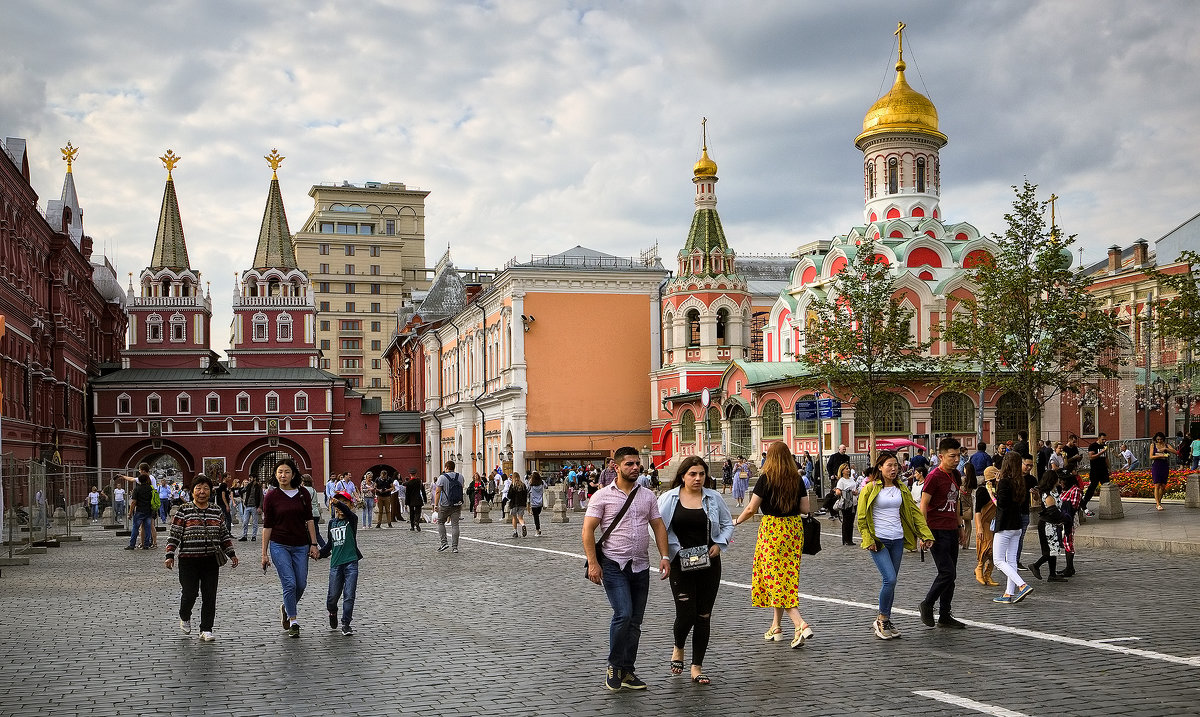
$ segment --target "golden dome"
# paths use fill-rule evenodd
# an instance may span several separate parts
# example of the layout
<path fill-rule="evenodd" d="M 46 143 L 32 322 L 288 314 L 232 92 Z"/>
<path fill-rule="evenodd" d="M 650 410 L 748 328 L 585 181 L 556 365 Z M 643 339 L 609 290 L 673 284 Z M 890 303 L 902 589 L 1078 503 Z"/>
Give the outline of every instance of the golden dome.
<path fill-rule="evenodd" d="M 901 60 L 896 63 L 896 77 L 893 87 L 883 96 L 873 104 L 864 117 L 862 133 L 855 139 L 856 147 L 866 138 L 885 132 L 900 131 L 919 133 L 934 137 L 944 144 L 948 138 L 938 130 L 938 114 L 936 108 L 930 100 L 912 88 L 907 82 L 904 73 L 907 65 Z"/>
<path fill-rule="evenodd" d="M 702 156 L 699 161 L 695 164 L 693 172 L 695 177 L 712 177 L 717 175 L 717 165 L 707 154 L 706 146 L 702 151 Z"/>

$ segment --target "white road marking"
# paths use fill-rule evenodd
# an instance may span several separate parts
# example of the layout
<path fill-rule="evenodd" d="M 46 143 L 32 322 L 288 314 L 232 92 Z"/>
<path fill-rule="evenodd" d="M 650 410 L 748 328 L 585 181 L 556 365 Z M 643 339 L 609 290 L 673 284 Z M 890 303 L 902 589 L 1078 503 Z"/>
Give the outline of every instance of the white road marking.
<path fill-rule="evenodd" d="M 1093 640 L 1092 642 L 1099 643 L 1109 643 L 1125 641 L 1139 641 L 1142 639 L 1139 637 L 1129 636 L 1131 637 L 1119 637 Z"/>
<path fill-rule="evenodd" d="M 1111 640 L 1088 640 L 1036 630 L 959 618 L 964 623 L 970 626 L 1007 634 L 1138 657 L 1191 667 L 1200 668 L 1200 656 L 1184 657 L 1144 649 L 1111 644 Z M 507 548 L 548 553 L 584 560 L 586 556 L 578 553 L 465 537 L 461 540 Z M 863 609 L 876 612 L 877 604 L 860 602 L 809 594 L 801 592 L 798 597 L 807 600 Z M 741 589 L 750 589 L 752 585 L 724 580 L 720 584 Z M 917 611 L 893 607 L 893 612 L 908 616 L 920 616 Z M 1011 607 L 999 607 L 996 609 L 1015 609 Z"/>
<path fill-rule="evenodd" d="M 980 702 L 937 690 L 920 690 L 913 693 L 917 695 L 949 704 L 969 709 L 997 717 L 1028 717 L 1027 714 L 1005 708 Z"/>

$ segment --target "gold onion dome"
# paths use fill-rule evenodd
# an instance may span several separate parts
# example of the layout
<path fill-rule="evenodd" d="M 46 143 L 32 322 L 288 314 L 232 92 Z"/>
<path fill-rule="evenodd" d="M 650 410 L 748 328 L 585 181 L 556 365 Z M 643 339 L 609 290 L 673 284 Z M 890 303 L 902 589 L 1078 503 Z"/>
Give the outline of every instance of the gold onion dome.
<path fill-rule="evenodd" d="M 896 77 L 892 88 L 872 105 L 864 117 L 862 133 L 855 139 L 856 145 L 866 138 L 886 132 L 899 131 L 920 133 L 936 138 L 944 144 L 948 138 L 938 130 L 938 114 L 935 106 L 928 98 L 913 89 L 907 82 L 904 73 L 907 64 L 901 59 L 896 65 Z"/>
<path fill-rule="evenodd" d="M 717 175 L 717 165 L 707 154 L 706 146 L 702 152 L 702 156 L 698 162 L 694 165 L 694 176 L 699 177 L 712 177 Z"/>

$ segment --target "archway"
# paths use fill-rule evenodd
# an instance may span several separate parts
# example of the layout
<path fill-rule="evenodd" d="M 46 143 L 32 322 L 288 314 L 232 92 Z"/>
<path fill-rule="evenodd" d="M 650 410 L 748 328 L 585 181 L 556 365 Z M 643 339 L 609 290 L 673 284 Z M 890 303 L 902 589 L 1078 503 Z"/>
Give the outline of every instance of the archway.
<path fill-rule="evenodd" d="M 268 481 L 274 478 L 275 469 L 279 461 L 286 459 L 296 460 L 295 455 L 288 451 L 284 450 L 277 450 L 264 453 L 252 462 L 249 472 L 251 480 L 264 481 Z"/>

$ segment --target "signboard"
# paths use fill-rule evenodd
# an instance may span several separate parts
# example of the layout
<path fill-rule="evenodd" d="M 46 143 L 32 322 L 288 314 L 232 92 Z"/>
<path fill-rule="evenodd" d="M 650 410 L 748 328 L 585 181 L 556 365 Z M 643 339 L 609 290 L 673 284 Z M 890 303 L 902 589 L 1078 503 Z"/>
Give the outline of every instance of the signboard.
<path fill-rule="evenodd" d="M 818 410 L 817 401 L 813 399 L 808 399 L 804 400 L 798 400 L 795 404 L 795 419 L 801 421 L 810 421 L 818 419 Z"/>
<path fill-rule="evenodd" d="M 711 399 L 709 390 L 706 386 L 701 393 L 701 402 L 703 407 L 707 408 L 710 404 Z"/>
<path fill-rule="evenodd" d="M 819 414 L 821 419 L 828 419 L 841 418 L 842 415 L 840 399 L 824 398 L 817 401 Z"/>

